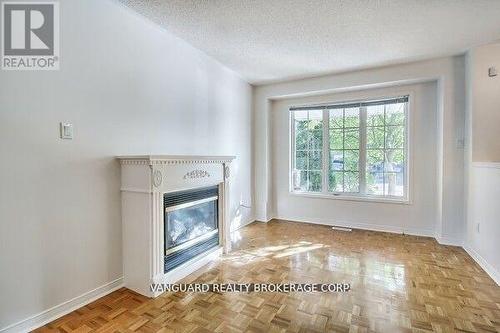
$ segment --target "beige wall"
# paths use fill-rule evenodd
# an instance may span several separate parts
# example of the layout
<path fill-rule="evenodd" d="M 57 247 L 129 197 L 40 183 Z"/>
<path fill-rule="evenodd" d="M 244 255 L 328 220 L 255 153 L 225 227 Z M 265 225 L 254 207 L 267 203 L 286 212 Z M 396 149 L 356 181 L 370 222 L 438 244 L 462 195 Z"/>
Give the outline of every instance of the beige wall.
<path fill-rule="evenodd" d="M 493 77 L 488 77 L 488 68 L 494 66 L 500 72 L 500 42 L 479 47 L 472 50 L 470 54 L 470 67 L 471 87 L 472 91 L 471 98 L 472 140 L 472 160 L 475 162 L 500 162 L 500 75 Z"/>

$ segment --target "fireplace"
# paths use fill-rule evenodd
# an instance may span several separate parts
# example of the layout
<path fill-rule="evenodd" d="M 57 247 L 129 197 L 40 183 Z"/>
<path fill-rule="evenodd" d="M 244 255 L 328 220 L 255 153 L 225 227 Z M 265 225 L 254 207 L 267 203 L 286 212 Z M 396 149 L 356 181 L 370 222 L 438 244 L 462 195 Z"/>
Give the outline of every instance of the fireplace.
<path fill-rule="evenodd" d="M 120 156 L 122 205 L 123 279 L 126 287 L 148 297 L 156 297 L 162 292 L 152 289 L 151 285 L 161 283 L 175 283 L 231 250 L 229 209 L 231 186 L 231 166 L 234 156 L 190 156 L 168 155 L 141 155 L 139 156 Z"/>
<path fill-rule="evenodd" d="M 165 247 L 164 272 L 167 272 L 185 263 L 199 255 L 219 245 L 218 220 L 218 186 L 197 189 L 164 194 L 164 241 Z"/>

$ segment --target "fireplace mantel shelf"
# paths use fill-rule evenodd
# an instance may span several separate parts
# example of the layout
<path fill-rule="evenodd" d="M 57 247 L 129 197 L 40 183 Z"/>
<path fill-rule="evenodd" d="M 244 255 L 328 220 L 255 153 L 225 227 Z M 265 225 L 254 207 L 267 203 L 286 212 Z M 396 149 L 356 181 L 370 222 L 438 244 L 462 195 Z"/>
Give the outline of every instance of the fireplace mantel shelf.
<path fill-rule="evenodd" d="M 235 156 L 221 156 L 199 155 L 126 155 L 122 156 L 117 156 L 117 159 L 119 159 L 121 164 L 161 164 L 184 163 L 229 163 L 235 159 Z"/>

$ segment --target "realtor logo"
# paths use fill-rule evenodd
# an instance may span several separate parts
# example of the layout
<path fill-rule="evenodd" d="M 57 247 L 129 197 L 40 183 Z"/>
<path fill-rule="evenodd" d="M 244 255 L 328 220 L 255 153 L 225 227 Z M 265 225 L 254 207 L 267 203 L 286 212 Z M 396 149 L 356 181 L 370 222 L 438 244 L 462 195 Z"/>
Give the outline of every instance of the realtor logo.
<path fill-rule="evenodd" d="M 2 70 L 59 70 L 59 10 L 57 2 L 29 2 L 7 1 L 2 3 Z"/>

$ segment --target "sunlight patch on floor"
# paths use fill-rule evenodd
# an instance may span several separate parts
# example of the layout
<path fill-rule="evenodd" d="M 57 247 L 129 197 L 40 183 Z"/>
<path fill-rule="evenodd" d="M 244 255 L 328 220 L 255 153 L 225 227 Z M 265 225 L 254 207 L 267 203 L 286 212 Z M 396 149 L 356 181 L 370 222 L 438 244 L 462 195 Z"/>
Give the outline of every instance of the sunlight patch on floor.
<path fill-rule="evenodd" d="M 261 247 L 254 250 L 250 249 L 243 251 L 238 251 L 231 255 L 228 255 L 221 259 L 224 261 L 230 261 L 237 265 L 243 265 L 255 261 L 276 258 L 278 259 L 312 251 L 322 248 L 328 247 L 327 245 L 316 243 L 301 241 L 294 244 L 286 245 L 277 245 L 265 247 Z M 232 233 L 236 239 L 242 235 L 236 235 L 237 232 Z"/>

